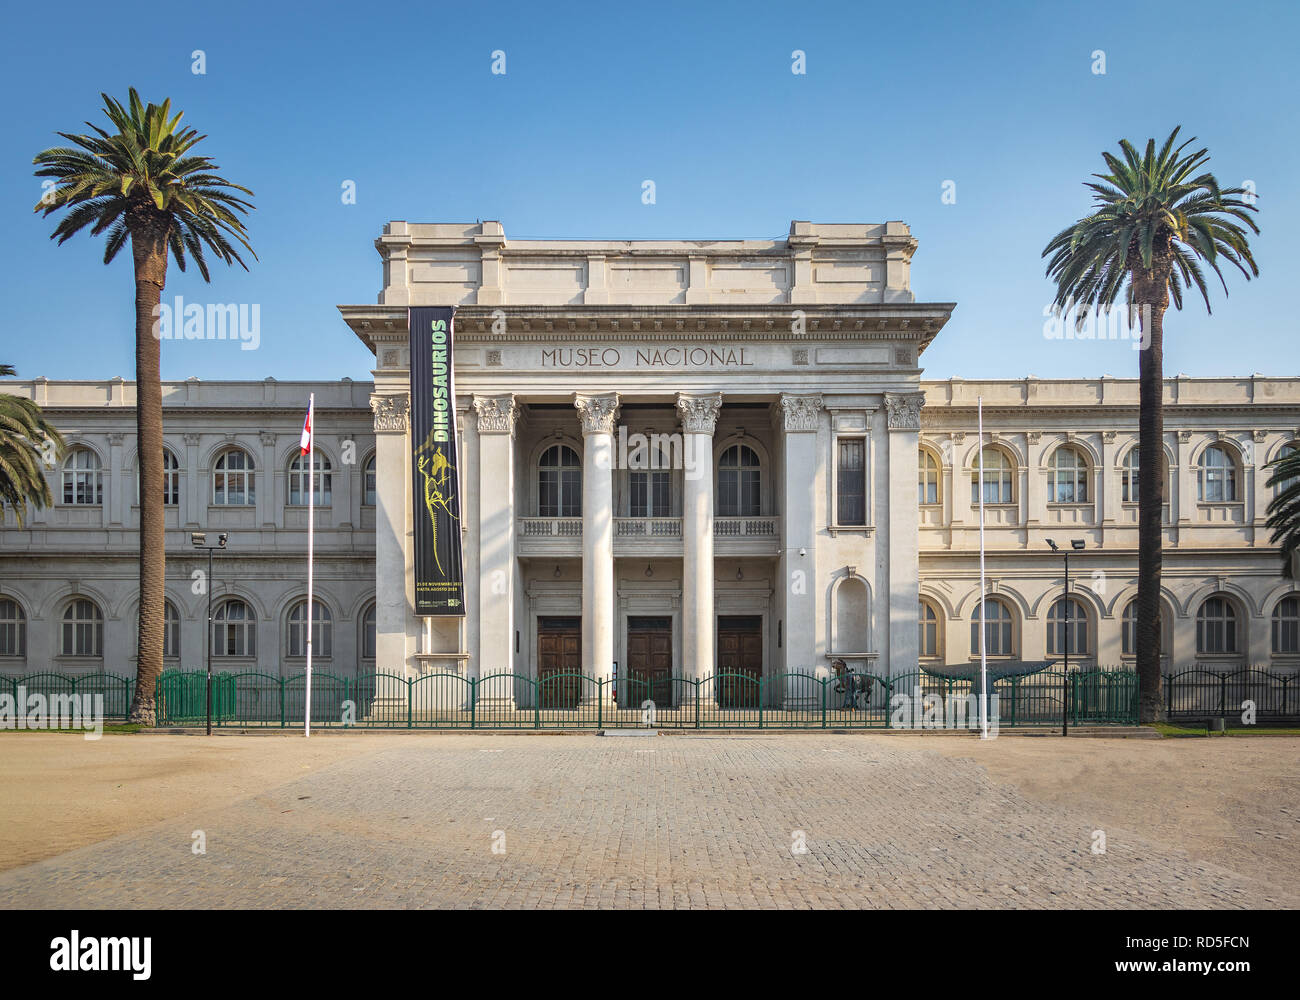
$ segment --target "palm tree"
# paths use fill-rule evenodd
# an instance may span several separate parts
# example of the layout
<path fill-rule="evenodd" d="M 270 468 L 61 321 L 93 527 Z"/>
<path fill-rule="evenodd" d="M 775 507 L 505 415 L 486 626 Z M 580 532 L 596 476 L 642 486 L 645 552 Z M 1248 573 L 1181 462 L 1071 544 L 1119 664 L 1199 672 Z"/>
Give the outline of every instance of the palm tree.
<path fill-rule="evenodd" d="M 1296 578 L 1297 556 L 1300 552 L 1300 447 L 1272 461 L 1268 467 L 1273 470 L 1266 484 L 1270 487 L 1277 486 L 1280 490 L 1268 505 L 1266 526 L 1274 530 L 1270 541 L 1280 545 L 1284 577 Z"/>
<path fill-rule="evenodd" d="M 1162 461 L 1163 439 L 1163 318 L 1171 300 L 1181 310 L 1184 289 L 1196 288 L 1211 312 L 1203 264 L 1214 270 L 1227 294 L 1220 263 L 1225 259 L 1249 279 L 1258 274 L 1245 231 L 1260 232 L 1249 213 L 1255 212 L 1254 195 L 1243 188 L 1221 188 L 1212 173 L 1199 172 L 1209 158 L 1206 148 L 1186 153 L 1194 138 L 1174 147 L 1180 128 L 1174 129 L 1157 153 L 1155 139 L 1149 139 L 1143 156 L 1127 140 L 1119 142 L 1123 158 L 1103 152 L 1108 173 L 1092 175 L 1100 182 L 1085 183 L 1093 192 L 1094 211 L 1054 236 L 1042 254 L 1050 258 L 1046 274 L 1058 285 L 1054 305 L 1067 312 L 1075 306 L 1110 308 L 1123 292 L 1131 314 L 1141 315 L 1142 343 L 1139 360 L 1138 583 L 1136 635 L 1140 722 L 1155 722 L 1161 717 L 1161 637 L 1159 624 L 1163 493 Z"/>
<path fill-rule="evenodd" d="M 128 106 L 101 93 L 113 133 L 86 122 L 95 135 L 56 133 L 72 145 L 48 149 L 35 156 L 36 176 L 56 178 L 56 184 L 35 208 L 46 215 L 69 208 L 50 236 L 61 244 L 89 225 L 91 236 L 107 232 L 103 263 L 110 264 L 129 239 L 134 263 L 137 418 L 141 520 L 140 536 L 137 682 L 129 719 L 153 726 L 155 685 L 162 666 L 165 567 L 162 414 L 159 338 L 155 330 L 170 252 L 182 272 L 189 252 L 205 282 L 210 280 L 206 252 L 246 268 L 236 243 L 253 255 L 241 217 L 254 206 L 235 192 L 251 196 L 252 192 L 221 177 L 211 159 L 190 152 L 205 137 L 192 128 L 179 128 L 182 113 L 170 118 L 170 101 L 144 106 L 134 88 L 130 89 Z"/>
<path fill-rule="evenodd" d="M 38 509 L 52 504 L 53 500 L 48 482 L 40 469 L 44 460 L 56 459 L 63 453 L 64 441 L 57 429 L 45 419 L 39 406 L 32 400 L 6 393 L 0 393 L 0 524 L 4 521 L 6 507 L 12 507 L 19 527 L 23 524 L 26 509 L 29 505 Z M 7 377 L 17 374 L 12 366 L 0 363 L 0 376 Z"/>

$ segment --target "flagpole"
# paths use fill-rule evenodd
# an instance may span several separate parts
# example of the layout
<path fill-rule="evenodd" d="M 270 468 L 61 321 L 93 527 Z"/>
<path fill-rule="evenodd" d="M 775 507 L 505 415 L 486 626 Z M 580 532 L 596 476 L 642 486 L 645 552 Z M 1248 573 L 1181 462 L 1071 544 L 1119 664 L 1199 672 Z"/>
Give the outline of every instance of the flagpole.
<path fill-rule="evenodd" d="M 309 395 L 308 428 L 308 470 L 307 485 L 309 501 L 308 522 L 308 557 L 307 580 L 306 637 L 306 686 L 305 709 L 305 739 L 310 737 L 312 662 L 312 637 L 314 622 L 313 563 L 314 531 L 314 499 L 315 487 L 314 450 L 315 429 L 314 424 L 314 392 Z"/>
<path fill-rule="evenodd" d="M 982 421 L 982 396 L 977 397 L 978 413 L 979 526 L 980 602 L 979 601 L 981 681 L 981 739 L 988 739 L 988 710 L 985 603 L 986 599 L 985 568 L 985 534 L 984 491 L 984 466 L 983 459 L 984 443 Z"/>

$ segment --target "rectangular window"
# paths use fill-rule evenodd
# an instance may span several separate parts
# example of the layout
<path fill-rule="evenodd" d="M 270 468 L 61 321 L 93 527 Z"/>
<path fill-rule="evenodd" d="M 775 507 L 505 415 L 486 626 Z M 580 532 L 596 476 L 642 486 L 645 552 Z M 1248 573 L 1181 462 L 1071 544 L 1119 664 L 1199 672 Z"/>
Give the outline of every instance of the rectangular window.
<path fill-rule="evenodd" d="M 539 475 L 539 517 L 581 517 L 581 483 L 579 470 L 542 470 Z"/>
<path fill-rule="evenodd" d="M 670 474 L 666 471 L 634 471 L 629 473 L 629 517 L 670 517 Z"/>
<path fill-rule="evenodd" d="M 844 525 L 866 525 L 865 496 L 865 439 L 859 438 L 840 439 L 838 446 L 837 495 L 838 510 L 837 523 Z"/>

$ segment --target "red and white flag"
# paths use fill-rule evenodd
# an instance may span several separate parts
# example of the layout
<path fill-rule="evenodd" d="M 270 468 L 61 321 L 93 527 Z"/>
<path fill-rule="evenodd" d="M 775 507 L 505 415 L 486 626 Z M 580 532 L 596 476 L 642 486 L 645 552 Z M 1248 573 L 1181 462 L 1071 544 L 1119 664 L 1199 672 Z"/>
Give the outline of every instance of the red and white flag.
<path fill-rule="evenodd" d="M 307 455 L 311 446 L 312 422 L 312 410 L 310 405 L 305 420 L 300 442 L 301 451 L 302 455 Z"/>

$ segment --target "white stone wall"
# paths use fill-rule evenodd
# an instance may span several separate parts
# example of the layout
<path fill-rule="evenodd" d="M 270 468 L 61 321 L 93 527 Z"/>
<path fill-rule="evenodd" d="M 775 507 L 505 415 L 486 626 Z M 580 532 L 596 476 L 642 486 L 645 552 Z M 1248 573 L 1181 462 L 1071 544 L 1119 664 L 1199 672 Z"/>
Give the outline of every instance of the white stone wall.
<path fill-rule="evenodd" d="M 197 670 L 204 665 L 207 595 L 192 574 L 207 571 L 207 555 L 193 550 L 190 532 L 228 533 L 228 549 L 215 555 L 213 601 L 238 596 L 257 612 L 255 657 L 214 658 L 216 669 L 296 674 L 305 661 L 288 656 L 286 620 L 291 606 L 306 596 L 306 508 L 287 505 L 290 460 L 296 455 L 309 392 L 316 392 L 316 448 L 331 462 L 332 504 L 316 509 L 315 592 L 332 617 L 332 655 L 315 659 L 317 669 L 354 676 L 361 665 L 363 614 L 374 598 L 374 506 L 364 502 L 364 466 L 375 450 L 366 383 L 201 382 L 197 380 L 164 384 L 164 442 L 179 462 L 179 503 L 166 509 L 167 595 L 180 617 L 180 648 L 165 666 Z M 135 668 L 138 509 L 134 444 L 134 384 L 126 382 L 60 382 L 41 380 L 6 383 L 5 391 L 37 400 L 73 448 L 90 448 L 102 461 L 103 503 L 85 506 L 63 504 L 61 467 L 46 471 L 56 501 L 53 507 L 30 512 L 21 530 L 11 515 L 0 528 L 0 597 L 17 601 L 26 616 L 26 656 L 0 658 L 0 669 L 8 673 L 53 669 L 70 674 L 100 670 L 133 676 Z M 60 626 L 64 609 L 75 596 L 93 599 L 103 615 L 103 656 L 87 658 L 60 654 Z M 255 504 L 235 507 L 213 504 L 212 467 L 217 455 L 228 446 L 242 447 L 254 459 Z"/>
<path fill-rule="evenodd" d="M 1067 549 L 1074 538 L 1084 540 L 1085 550 L 1070 555 L 1071 589 L 1089 612 L 1090 646 L 1084 664 L 1116 665 L 1133 660 L 1121 650 L 1123 612 L 1136 594 L 1137 504 L 1122 499 L 1122 467 L 1126 455 L 1137 445 L 1137 387 L 1135 379 L 950 381 L 923 383 L 927 398 L 920 443 L 941 462 L 943 493 L 940 504 L 921 508 L 919 539 L 922 595 L 932 600 L 945 619 L 943 658 L 954 664 L 971 659 L 970 623 L 978 608 L 978 509 L 971 502 L 971 478 L 977 458 L 976 399 L 983 397 L 986 441 L 1006 451 L 1016 466 L 1014 503 L 986 508 L 987 576 L 991 593 L 1004 597 L 1012 609 L 1018 656 L 1047 659 L 1047 611 L 1064 590 L 1063 558 L 1050 552 L 1048 537 Z M 1271 619 L 1280 599 L 1296 593 L 1296 584 L 1281 577 L 1280 563 L 1264 523 L 1269 499 L 1267 463 L 1300 437 L 1300 378 L 1193 379 L 1181 376 L 1166 380 L 1164 432 L 1169 484 L 1162 579 L 1167 615 L 1164 649 L 1167 666 L 1177 670 L 1199 663 L 1218 669 L 1252 665 L 1295 669 L 1300 657 L 1273 651 Z M 1196 615 L 1207 596 L 1222 595 L 1232 603 L 1240 632 L 1236 653 L 1217 655 L 1200 654 L 1196 647 Z M 1062 447 L 1074 447 L 1087 459 L 1087 502 L 1049 503 L 1047 486 L 1053 452 Z M 1236 501 L 1202 502 L 1198 493 L 1198 467 L 1207 446 L 1223 446 L 1235 462 Z"/>

